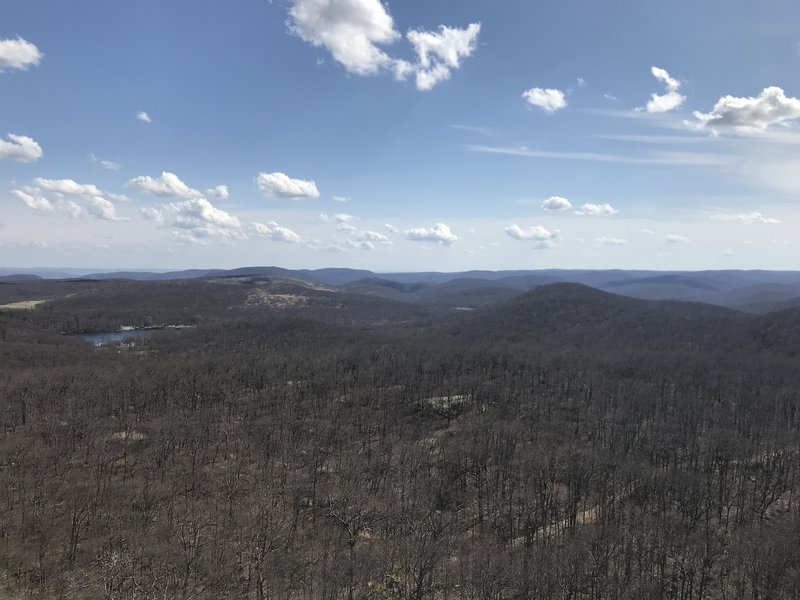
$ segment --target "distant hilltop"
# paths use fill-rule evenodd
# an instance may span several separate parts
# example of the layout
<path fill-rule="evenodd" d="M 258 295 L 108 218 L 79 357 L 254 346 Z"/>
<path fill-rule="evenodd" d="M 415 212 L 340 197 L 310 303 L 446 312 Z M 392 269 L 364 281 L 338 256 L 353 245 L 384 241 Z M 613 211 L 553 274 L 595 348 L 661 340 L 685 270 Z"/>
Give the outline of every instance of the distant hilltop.
<path fill-rule="evenodd" d="M 732 270 L 679 271 L 613 270 L 567 270 L 561 269 L 493 271 L 377 273 L 369 270 L 334 268 L 292 270 L 274 266 L 256 266 L 231 269 L 199 269 L 168 271 L 93 271 L 89 269 L 38 268 L 34 269 L 0 269 L 0 282 L 31 282 L 42 279 L 71 279 L 161 281 L 229 277 L 275 277 L 343 288 L 354 293 L 424 304 L 435 304 L 463 297 L 467 306 L 490 304 L 550 283 L 576 283 L 620 295 L 649 300 L 672 300 L 708 303 L 751 312 L 768 312 L 800 304 L 800 271 Z"/>

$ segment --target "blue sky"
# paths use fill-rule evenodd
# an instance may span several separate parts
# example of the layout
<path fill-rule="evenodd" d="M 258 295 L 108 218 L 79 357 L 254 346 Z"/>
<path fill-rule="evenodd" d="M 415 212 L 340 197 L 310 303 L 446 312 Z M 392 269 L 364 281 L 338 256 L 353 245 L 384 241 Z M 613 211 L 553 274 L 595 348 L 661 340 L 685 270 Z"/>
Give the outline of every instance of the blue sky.
<path fill-rule="evenodd" d="M 658 3 L 624 0 L 611 3 L 501 1 L 260 0 L 120 3 L 97 0 L 7 0 L 0 9 L 0 267 L 162 268 L 227 267 L 261 264 L 299 267 L 347 266 L 391 271 L 529 268 L 642 268 L 646 269 L 797 268 L 800 183 L 800 4 L 786 0 Z"/>

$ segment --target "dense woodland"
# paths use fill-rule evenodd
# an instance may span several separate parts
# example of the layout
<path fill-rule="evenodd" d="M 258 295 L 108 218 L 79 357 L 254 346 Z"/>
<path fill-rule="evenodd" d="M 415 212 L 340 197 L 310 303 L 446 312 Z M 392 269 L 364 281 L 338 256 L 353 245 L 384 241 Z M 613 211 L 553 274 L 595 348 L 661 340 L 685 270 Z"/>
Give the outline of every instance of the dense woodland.
<path fill-rule="evenodd" d="M 181 281 L 114 281 L 8 282 L 0 284 L 0 304 L 45 299 L 33 309 L 0 308 L 0 597 L 130 600 L 249 599 L 800 599 L 800 308 L 755 316 L 701 304 L 634 300 L 571 284 L 549 285 L 463 311 L 441 302 L 426 305 L 360 293 L 358 289 L 263 277 L 221 277 Z M 156 330 L 136 343 L 94 347 L 76 334 L 126 326 L 192 325 L 185 329 Z"/>

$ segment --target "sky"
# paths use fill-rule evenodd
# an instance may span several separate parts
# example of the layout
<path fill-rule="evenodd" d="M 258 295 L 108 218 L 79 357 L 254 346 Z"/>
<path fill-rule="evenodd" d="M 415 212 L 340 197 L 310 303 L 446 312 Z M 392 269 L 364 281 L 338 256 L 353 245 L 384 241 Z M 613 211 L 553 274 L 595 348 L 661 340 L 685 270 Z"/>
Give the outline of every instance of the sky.
<path fill-rule="evenodd" d="M 793 0 L 640 1 L 420 0 L 195 0 L 191 2 L 80 0 L 4 0 L 0 5 L 0 266 L 117 269 L 231 268 L 266 264 L 292 268 L 349 267 L 389 272 L 566 268 L 682 270 L 721 269 L 798 269 L 800 216 L 800 4 Z"/>

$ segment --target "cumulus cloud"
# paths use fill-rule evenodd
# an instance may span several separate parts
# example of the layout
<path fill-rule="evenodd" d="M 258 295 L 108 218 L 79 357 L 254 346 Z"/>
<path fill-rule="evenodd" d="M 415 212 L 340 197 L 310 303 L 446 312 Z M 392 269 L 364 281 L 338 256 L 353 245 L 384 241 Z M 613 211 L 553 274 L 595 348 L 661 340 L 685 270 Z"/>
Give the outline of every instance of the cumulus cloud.
<path fill-rule="evenodd" d="M 55 210 L 53 204 L 41 194 L 40 190 L 26 186 L 22 189 L 14 189 L 10 191 L 10 194 L 21 201 L 30 208 L 37 211 L 48 212 Z"/>
<path fill-rule="evenodd" d="M 473 23 L 462 29 L 444 26 L 440 26 L 438 32 L 419 30 L 410 30 L 407 34 L 407 39 L 412 45 L 417 56 L 417 62 L 414 66 L 401 62 L 396 72 L 401 79 L 404 72 L 408 72 L 409 67 L 414 72 L 417 89 L 425 91 L 433 88 L 437 83 L 450 79 L 451 71 L 460 68 L 462 59 L 471 56 L 475 50 L 481 27 L 480 23 Z"/>
<path fill-rule="evenodd" d="M 358 229 L 352 224 L 355 220 L 355 216 L 348 214 L 344 213 L 340 213 L 333 216 L 337 224 L 337 230 L 345 232 L 353 232 Z"/>
<path fill-rule="evenodd" d="M 377 44 L 390 44 L 399 38 L 399 34 L 394 27 L 393 19 L 379 0 L 294 0 L 289 11 L 291 32 L 317 47 L 323 47 L 331 53 L 332 57 L 350 72 L 361 75 L 374 74 L 380 69 L 391 65 L 393 61 Z"/>
<path fill-rule="evenodd" d="M 174 229 L 173 234 L 177 239 L 200 243 L 204 243 L 213 238 L 229 241 L 247 240 L 247 236 L 242 230 L 242 225 L 238 218 L 224 211 L 213 206 L 207 198 L 201 197 L 168 204 L 164 208 L 171 212 L 174 217 L 171 224 Z"/>
<path fill-rule="evenodd" d="M 602 245 L 611 246 L 620 246 L 627 245 L 628 241 L 626 239 L 617 237 L 609 236 L 603 236 L 596 239 L 596 242 Z"/>
<path fill-rule="evenodd" d="M 144 111 L 141 111 L 137 113 L 136 118 L 141 121 L 146 123 L 150 123 L 153 121 L 148 113 Z"/>
<path fill-rule="evenodd" d="M 666 237 L 666 242 L 672 244 L 684 243 L 690 240 L 686 237 L 681 235 L 673 234 L 668 234 Z"/>
<path fill-rule="evenodd" d="M 650 71 L 654 77 L 665 85 L 666 89 L 666 93 L 660 95 L 655 93 L 651 94 L 651 99 L 647 104 L 645 108 L 648 113 L 661 113 L 673 110 L 681 106 L 686 100 L 685 96 L 679 93 L 681 86 L 681 82 L 671 77 L 667 71 L 661 68 L 653 66 Z"/>
<path fill-rule="evenodd" d="M 574 212 L 579 215 L 594 216 L 610 216 L 620 212 L 608 203 L 600 204 L 586 203 L 581 206 L 580 210 Z"/>
<path fill-rule="evenodd" d="M 538 107 L 549 113 L 552 113 L 567 107 L 566 94 L 560 90 L 554 89 L 532 88 L 523 92 L 522 96 L 530 105 Z"/>
<path fill-rule="evenodd" d="M 460 67 L 460 60 L 474 53 L 481 24 L 474 23 L 463 29 L 440 26 L 439 31 L 410 30 L 406 36 L 417 56 L 415 63 L 394 58 L 380 47 L 395 43 L 402 36 L 395 28 L 393 19 L 380 0 L 292 0 L 289 16 L 289 31 L 314 46 L 325 48 L 348 72 L 359 75 L 371 75 L 385 69 L 393 71 L 397 79 L 404 79 L 413 73 L 418 90 L 427 90 L 450 77 L 451 71 Z"/>
<path fill-rule="evenodd" d="M 43 190 L 54 192 L 65 195 L 88 196 L 100 196 L 104 193 L 98 187 L 93 184 L 80 184 L 70 179 L 62 179 L 58 180 L 39 178 L 35 178 L 33 182 L 35 186 Z"/>
<path fill-rule="evenodd" d="M 155 221 L 158 225 L 164 225 L 164 215 L 162 211 L 158 209 L 151 207 L 144 207 L 139 209 L 139 213 L 147 220 Z"/>
<path fill-rule="evenodd" d="M 257 178 L 257 183 L 262 194 L 268 197 L 284 199 L 293 199 L 318 198 L 320 194 L 313 180 L 294 179 L 281 172 L 276 172 L 272 173 L 260 172 Z"/>
<path fill-rule="evenodd" d="M 536 249 L 545 249 L 554 248 L 556 243 L 560 236 L 560 230 L 554 230 L 551 231 L 539 225 L 523 228 L 515 224 L 513 224 L 504 230 L 509 236 L 517 240 L 526 241 L 534 241 Z"/>
<path fill-rule="evenodd" d="M 85 207 L 88 213 L 99 219 L 114 221 L 125 220 L 117 216 L 114 204 L 101 196 L 92 196 L 87 199 Z"/>
<path fill-rule="evenodd" d="M 386 246 L 390 246 L 394 244 L 391 241 L 387 236 L 378 232 L 368 230 L 360 232 L 359 239 L 362 241 L 373 243 L 377 243 Z"/>
<path fill-rule="evenodd" d="M 207 196 L 183 182 L 176 174 L 164 171 L 159 177 L 141 176 L 130 180 L 126 185 L 141 192 L 154 196 L 179 199 L 180 201 L 164 204 L 157 208 L 147 207 L 139 211 L 144 218 L 154 221 L 159 225 L 171 228 L 171 235 L 179 241 L 206 245 L 214 240 L 232 243 L 236 241 L 249 239 L 244 226 L 237 217 L 214 206 Z M 228 187 L 221 185 L 206 190 L 207 195 L 223 201 L 229 197 Z M 252 227 L 262 235 L 266 235 L 266 229 L 260 231 L 255 223 Z M 274 236 L 281 236 L 281 228 L 275 230 Z"/>
<path fill-rule="evenodd" d="M 398 228 L 391 224 L 387 223 L 386 223 L 382 226 L 388 231 L 395 234 L 399 233 L 399 232 Z"/>
<path fill-rule="evenodd" d="M 728 213 L 723 213 L 715 214 L 710 217 L 712 220 L 729 221 L 737 221 L 744 224 L 778 224 L 782 222 L 777 219 L 766 217 L 759 212 L 756 211 L 748 213 L 738 213 L 734 214 Z"/>
<path fill-rule="evenodd" d="M 363 240 L 356 240 L 348 239 L 346 240 L 341 240 L 336 242 L 337 246 L 342 249 L 348 249 L 365 250 L 370 251 L 376 249 L 373 243 L 369 241 Z"/>
<path fill-rule="evenodd" d="M 0 73 L 6 70 L 12 69 L 19 70 L 26 70 L 31 66 L 35 66 L 39 64 L 44 56 L 37 46 L 19 37 L 15 39 L 0 39 Z"/>
<path fill-rule="evenodd" d="M 182 181 L 178 176 L 173 173 L 164 171 L 157 179 L 149 176 L 140 176 L 130 180 L 126 185 L 141 192 L 155 196 L 185 198 L 185 199 L 204 198 L 204 195 L 198 190 L 191 188 Z"/>
<path fill-rule="evenodd" d="M 8 142 L 0 138 L 0 160 L 12 160 L 23 163 L 27 163 L 34 162 L 43 156 L 43 152 L 41 146 L 30 137 L 9 133 L 7 136 Z"/>
<path fill-rule="evenodd" d="M 693 114 L 696 120 L 695 128 L 701 130 L 708 130 L 714 133 L 729 131 L 742 134 L 749 134 L 763 132 L 775 125 L 786 125 L 800 117 L 800 99 L 793 97 L 787 97 L 783 89 L 779 87 L 773 86 L 764 89 L 758 97 L 736 97 L 728 95 L 720 98 L 709 113 L 703 113 L 696 110 Z"/>
<path fill-rule="evenodd" d="M 230 199 L 230 193 L 227 185 L 219 185 L 213 188 L 206 189 L 206 193 L 207 197 L 210 197 L 215 199 L 224 201 Z"/>
<path fill-rule="evenodd" d="M 568 199 L 561 197 L 557 196 L 553 196 L 544 201 L 544 202 L 540 207 L 545 210 L 552 211 L 567 210 L 573 208 L 571 203 Z"/>
<path fill-rule="evenodd" d="M 106 197 L 107 195 L 94 184 L 81 184 L 69 179 L 56 179 L 34 178 L 32 185 L 10 192 L 16 197 L 21 200 L 32 209 L 51 211 L 57 207 L 70 216 L 76 218 L 84 214 L 88 214 L 102 220 L 117 221 L 124 221 L 128 219 L 118 217 L 114 203 Z"/>
<path fill-rule="evenodd" d="M 259 235 L 274 241 L 289 243 L 298 243 L 301 241 L 301 237 L 291 229 L 284 227 L 273 221 L 271 221 L 266 224 L 258 223 L 253 224 L 254 228 Z"/>
<path fill-rule="evenodd" d="M 406 239 L 417 242 L 434 242 L 443 245 L 448 246 L 459 240 L 459 237 L 453 233 L 449 227 L 443 223 L 437 223 L 431 228 L 415 228 L 406 230 L 403 234 Z"/>

